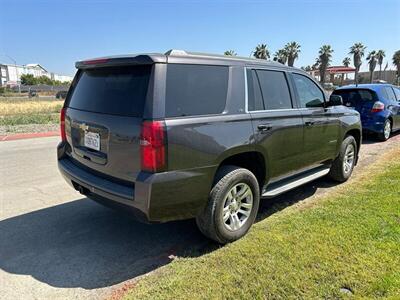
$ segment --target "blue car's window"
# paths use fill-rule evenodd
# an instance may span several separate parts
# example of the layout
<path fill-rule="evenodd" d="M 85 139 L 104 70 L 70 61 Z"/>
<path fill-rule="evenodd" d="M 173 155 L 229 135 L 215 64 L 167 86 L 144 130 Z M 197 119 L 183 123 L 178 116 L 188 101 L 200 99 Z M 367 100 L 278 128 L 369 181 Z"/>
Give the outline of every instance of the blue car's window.
<path fill-rule="evenodd" d="M 384 89 L 385 89 L 388 96 L 387 99 L 391 100 L 392 101 L 396 101 L 396 98 L 392 88 L 390 87 L 384 87 Z"/>
<path fill-rule="evenodd" d="M 362 102 L 371 101 L 376 101 L 377 99 L 375 92 L 369 90 L 363 89 L 345 89 L 341 90 L 337 90 L 332 93 L 335 95 L 339 95 L 343 98 L 343 103 L 347 106 L 357 106 L 357 104 L 361 104 Z"/>
<path fill-rule="evenodd" d="M 399 100 L 400 102 L 400 89 L 398 88 L 393 88 L 394 91 L 398 102 Z"/>

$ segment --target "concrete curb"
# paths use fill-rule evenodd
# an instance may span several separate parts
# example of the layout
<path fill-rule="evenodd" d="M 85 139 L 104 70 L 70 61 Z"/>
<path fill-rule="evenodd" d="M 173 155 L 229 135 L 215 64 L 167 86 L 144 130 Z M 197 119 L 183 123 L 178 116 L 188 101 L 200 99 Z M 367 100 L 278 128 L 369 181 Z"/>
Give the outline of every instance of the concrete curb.
<path fill-rule="evenodd" d="M 59 131 L 51 131 L 47 132 L 29 133 L 23 133 L 8 135 L 0 135 L 0 142 L 3 141 L 8 141 L 24 139 L 36 138 L 45 137 L 57 136 L 60 134 Z"/>

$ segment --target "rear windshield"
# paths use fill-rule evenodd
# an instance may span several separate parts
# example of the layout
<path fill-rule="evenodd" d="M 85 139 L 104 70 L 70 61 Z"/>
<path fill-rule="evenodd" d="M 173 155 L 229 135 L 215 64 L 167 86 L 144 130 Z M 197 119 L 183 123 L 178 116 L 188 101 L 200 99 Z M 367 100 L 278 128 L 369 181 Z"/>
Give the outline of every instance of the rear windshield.
<path fill-rule="evenodd" d="M 192 116 L 197 115 L 217 114 L 222 113 L 225 108 L 227 93 L 229 72 L 229 68 L 224 66 L 197 65 L 169 64 L 167 71 L 166 102 L 166 117 Z"/>
<path fill-rule="evenodd" d="M 82 70 L 78 75 L 78 81 L 69 100 L 68 107 L 91 112 L 117 115 L 141 117 L 143 113 L 151 70 L 151 66 L 136 66 L 132 67 L 109 67 L 96 69 Z"/>
<path fill-rule="evenodd" d="M 343 103 L 354 104 L 352 105 L 365 101 L 376 101 L 376 92 L 365 89 L 344 89 L 342 90 L 335 90 L 332 94 L 341 96 L 343 100 Z"/>

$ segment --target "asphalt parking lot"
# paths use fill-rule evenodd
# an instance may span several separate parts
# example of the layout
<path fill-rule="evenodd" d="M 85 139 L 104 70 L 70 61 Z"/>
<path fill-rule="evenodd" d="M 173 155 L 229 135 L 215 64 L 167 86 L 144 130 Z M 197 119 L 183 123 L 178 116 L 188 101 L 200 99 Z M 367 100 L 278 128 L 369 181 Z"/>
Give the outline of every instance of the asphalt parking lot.
<path fill-rule="evenodd" d="M 0 278 L 2 299 L 21 299 L 66 298 L 95 299 L 107 297 L 116 289 L 142 275 L 152 271 L 170 262 L 175 255 L 200 255 L 217 247 L 199 233 L 193 220 L 150 225 L 140 223 L 124 215 L 103 207 L 81 196 L 66 184 L 57 170 L 55 148 L 58 142 L 59 137 L 49 137 L 14 141 L 0 142 L 0 198 L 1 202 L 0 227 Z M 271 206 L 274 202 L 285 201 L 287 205 L 307 198 L 317 193 L 322 193 L 335 186 L 328 179 L 321 179 L 272 200 L 263 202 L 259 220 L 273 213 Z M 400 135 L 398 134 L 385 143 L 380 143 L 368 140 L 364 142 L 361 152 L 361 161 L 354 172 L 359 173 L 369 164 L 378 159 L 380 153 L 400 146 Z"/>

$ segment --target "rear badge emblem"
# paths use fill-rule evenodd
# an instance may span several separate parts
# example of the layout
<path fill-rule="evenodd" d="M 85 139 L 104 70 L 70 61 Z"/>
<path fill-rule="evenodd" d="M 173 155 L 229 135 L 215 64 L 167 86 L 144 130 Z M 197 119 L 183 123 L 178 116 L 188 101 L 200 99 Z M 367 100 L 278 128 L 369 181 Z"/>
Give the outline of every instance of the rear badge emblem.
<path fill-rule="evenodd" d="M 89 127 L 89 126 L 84 123 L 83 123 L 79 125 L 79 128 L 84 131 L 87 131 Z"/>

